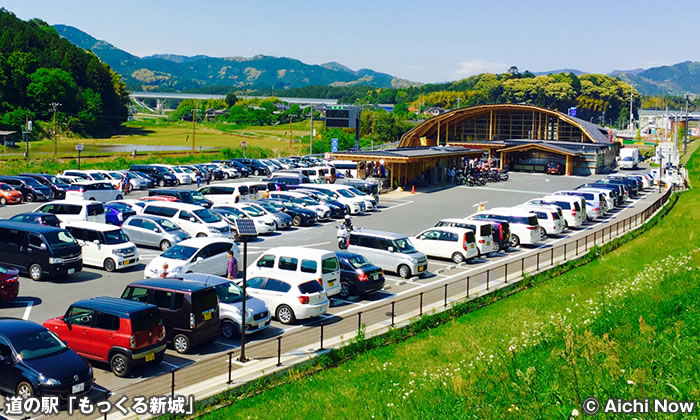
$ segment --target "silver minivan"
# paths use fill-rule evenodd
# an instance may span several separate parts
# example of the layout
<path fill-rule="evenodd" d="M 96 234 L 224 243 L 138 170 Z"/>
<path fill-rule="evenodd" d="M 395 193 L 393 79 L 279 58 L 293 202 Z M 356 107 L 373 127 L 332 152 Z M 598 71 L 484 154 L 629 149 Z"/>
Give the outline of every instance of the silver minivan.
<path fill-rule="evenodd" d="M 358 230 L 350 233 L 349 245 L 347 251 L 361 254 L 374 264 L 385 270 L 397 273 L 403 278 L 408 278 L 414 275 L 419 275 L 427 270 L 427 257 L 421 252 L 416 250 L 407 236 L 395 233 L 372 230 Z"/>
<path fill-rule="evenodd" d="M 168 249 L 173 245 L 191 237 L 177 225 L 167 218 L 157 216 L 143 215 L 136 215 L 131 217 L 121 226 L 123 231 L 134 244 L 157 247 L 164 251 Z"/>

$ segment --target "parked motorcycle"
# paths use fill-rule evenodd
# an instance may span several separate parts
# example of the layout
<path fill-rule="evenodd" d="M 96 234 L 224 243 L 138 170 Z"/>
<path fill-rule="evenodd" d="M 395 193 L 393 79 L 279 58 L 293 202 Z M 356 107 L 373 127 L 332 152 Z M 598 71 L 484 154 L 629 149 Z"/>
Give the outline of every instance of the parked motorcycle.
<path fill-rule="evenodd" d="M 337 227 L 337 235 L 338 247 L 341 249 L 347 249 L 349 244 L 350 232 L 345 227 L 345 225 L 341 225 Z"/>

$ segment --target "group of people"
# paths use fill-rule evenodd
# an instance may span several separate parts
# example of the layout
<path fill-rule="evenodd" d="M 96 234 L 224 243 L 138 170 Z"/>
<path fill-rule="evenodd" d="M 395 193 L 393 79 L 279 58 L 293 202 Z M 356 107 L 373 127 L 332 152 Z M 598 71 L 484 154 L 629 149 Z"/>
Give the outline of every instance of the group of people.
<path fill-rule="evenodd" d="M 378 177 L 384 178 L 386 176 L 386 172 L 385 165 L 381 162 L 375 161 L 363 162 L 365 161 L 359 163 L 358 171 L 358 175 L 364 178 L 373 177 L 377 178 Z"/>

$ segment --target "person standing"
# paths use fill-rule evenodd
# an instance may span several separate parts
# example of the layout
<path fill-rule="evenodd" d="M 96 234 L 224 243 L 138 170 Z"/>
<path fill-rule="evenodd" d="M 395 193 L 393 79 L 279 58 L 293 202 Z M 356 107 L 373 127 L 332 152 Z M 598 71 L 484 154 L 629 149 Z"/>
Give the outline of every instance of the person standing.
<path fill-rule="evenodd" d="M 201 183 L 201 171 L 198 171 L 196 174 L 196 180 L 197 188 L 199 188 Z"/>
<path fill-rule="evenodd" d="M 233 250 L 229 250 L 228 253 L 228 258 L 226 274 L 228 279 L 233 279 L 237 278 L 238 274 L 238 264 L 236 259 L 233 254 Z"/>

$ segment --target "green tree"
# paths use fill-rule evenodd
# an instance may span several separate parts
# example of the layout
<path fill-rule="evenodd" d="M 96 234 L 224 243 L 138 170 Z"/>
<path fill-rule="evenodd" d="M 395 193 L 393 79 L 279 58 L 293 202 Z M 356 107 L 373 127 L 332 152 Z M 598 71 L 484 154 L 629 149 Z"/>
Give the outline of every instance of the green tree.
<path fill-rule="evenodd" d="M 75 112 L 78 108 L 77 98 L 78 88 L 70 73 L 58 68 L 39 68 L 29 76 L 30 82 L 27 88 L 27 94 L 32 102 L 32 108 L 40 112 L 44 110 L 48 110 L 51 103 L 58 102 L 62 104 L 63 109 L 69 112 Z"/>
<path fill-rule="evenodd" d="M 233 93 L 227 93 L 225 97 L 225 102 L 228 108 L 229 108 L 235 105 L 238 101 L 238 97 Z"/>

